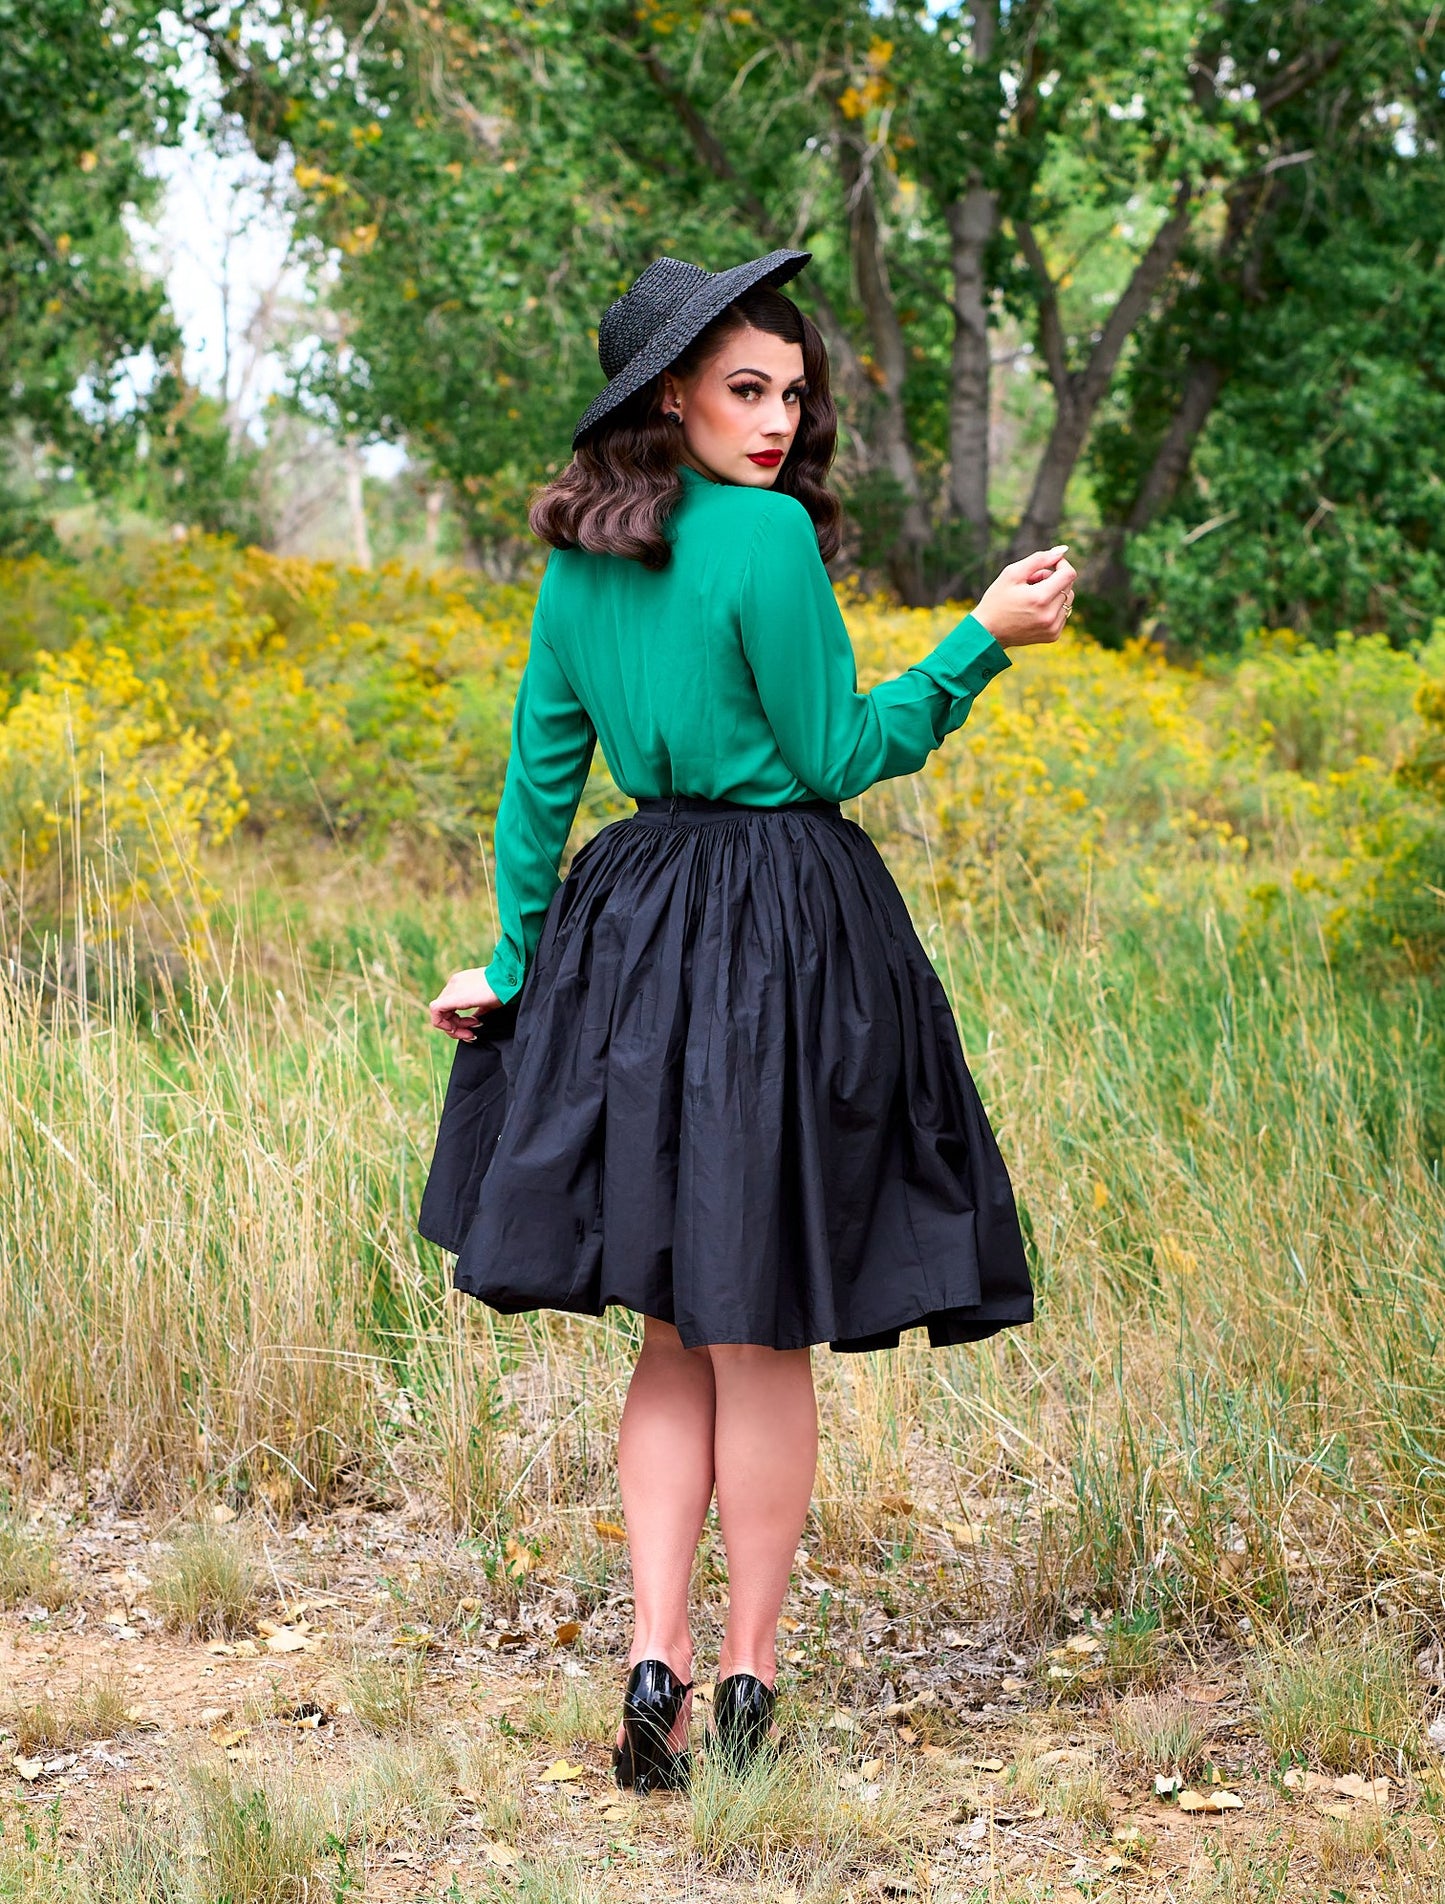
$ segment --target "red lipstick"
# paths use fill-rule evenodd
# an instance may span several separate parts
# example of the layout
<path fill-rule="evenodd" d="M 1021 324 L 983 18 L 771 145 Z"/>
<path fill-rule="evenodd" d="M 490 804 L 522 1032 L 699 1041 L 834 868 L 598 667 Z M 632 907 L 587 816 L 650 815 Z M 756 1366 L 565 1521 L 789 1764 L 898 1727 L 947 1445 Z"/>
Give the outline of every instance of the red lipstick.
<path fill-rule="evenodd" d="M 773 468 L 777 467 L 783 459 L 783 451 L 772 451 L 768 452 L 749 453 L 749 459 L 760 467 Z"/>

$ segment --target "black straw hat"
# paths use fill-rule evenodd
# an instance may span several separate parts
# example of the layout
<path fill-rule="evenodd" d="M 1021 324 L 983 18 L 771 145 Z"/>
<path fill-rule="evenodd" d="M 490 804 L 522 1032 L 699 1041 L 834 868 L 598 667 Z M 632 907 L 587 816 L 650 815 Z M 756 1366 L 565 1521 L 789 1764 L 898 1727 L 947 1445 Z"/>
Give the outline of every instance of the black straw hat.
<path fill-rule="evenodd" d="M 730 302 L 761 281 L 777 286 L 794 276 L 813 256 L 809 251 L 777 249 L 761 257 L 714 274 L 693 263 L 663 256 L 653 261 L 603 315 L 598 329 L 598 355 L 608 383 L 584 414 L 573 433 L 573 448 L 587 431 L 669 365 Z"/>

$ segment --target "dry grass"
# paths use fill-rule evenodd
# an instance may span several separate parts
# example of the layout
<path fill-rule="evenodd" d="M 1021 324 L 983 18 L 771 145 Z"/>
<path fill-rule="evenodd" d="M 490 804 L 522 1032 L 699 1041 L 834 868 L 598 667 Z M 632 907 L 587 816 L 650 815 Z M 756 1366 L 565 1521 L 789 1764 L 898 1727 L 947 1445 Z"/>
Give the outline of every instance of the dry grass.
<path fill-rule="evenodd" d="M 1210 1734 L 1209 1726 L 1190 1702 L 1167 1693 L 1126 1698 L 1114 1706 L 1110 1717 L 1114 1742 L 1125 1764 L 1151 1774 L 1177 1774 L 1187 1780 L 1203 1761 Z"/>
<path fill-rule="evenodd" d="M 43 1753 L 72 1752 L 89 1741 L 119 1738 L 134 1729 L 129 1714 L 133 1702 L 122 1675 L 112 1671 L 92 1685 L 82 1685 L 66 1694 L 46 1696 L 29 1704 L 7 1703 L 0 1711 L 0 1724 L 15 1737 L 16 1750 L 30 1759 Z"/>
<path fill-rule="evenodd" d="M 14 1607 L 31 1602 L 53 1611 L 65 1603 L 70 1591 L 57 1567 L 52 1544 L 44 1534 L 18 1524 L 6 1515 L 0 1518 L 0 1607 Z"/>
<path fill-rule="evenodd" d="M 571 1676 L 558 1671 L 548 1672 L 542 1685 L 515 1706 L 513 1720 L 517 1729 L 560 1749 L 582 1741 L 605 1741 L 614 1737 L 621 1703 L 615 1686 L 593 1675 Z"/>
<path fill-rule="evenodd" d="M 297 1790 L 278 1791 L 197 1766 L 192 1773 L 193 1802 L 205 1864 L 205 1889 L 211 1896 L 236 1904 L 291 1904 L 308 1894 L 318 1876 L 325 1837 L 324 1823 L 316 1807 Z"/>
<path fill-rule="evenodd" d="M 381 1659 L 358 1653 L 336 1674 L 340 1692 L 359 1724 L 369 1732 L 381 1736 L 416 1731 L 422 1722 L 422 1694 L 425 1678 L 425 1661 L 415 1653 L 398 1660 Z"/>
<path fill-rule="evenodd" d="M 262 1574 L 247 1545 L 247 1536 L 237 1527 L 215 1527 L 201 1522 L 181 1531 L 169 1556 L 157 1571 L 150 1592 L 169 1629 L 195 1639 L 227 1639 L 252 1629 L 258 1616 L 262 1593 Z"/>
<path fill-rule="evenodd" d="M 713 1755 L 696 1755 L 691 1801 L 691 1842 L 701 1870 L 738 1880 L 778 1885 L 805 1883 L 822 1891 L 839 1887 L 873 1869 L 902 1866 L 927 1843 L 922 1821 L 932 1794 L 929 1780 L 906 1762 L 883 1767 L 871 1781 L 842 1783 L 838 1763 L 827 1755 L 827 1738 L 814 1725 L 785 1714 L 787 1747 L 774 1757 L 763 1753 L 741 1774 L 733 1773 Z"/>
<path fill-rule="evenodd" d="M 1297 1761 L 1323 1771 L 1395 1774 L 1419 1761 L 1425 1727 L 1425 1706 L 1407 1635 L 1370 1625 L 1328 1632 L 1293 1643 L 1270 1641 L 1250 1667 L 1250 1680 L 1266 1745 L 1279 1763 Z"/>

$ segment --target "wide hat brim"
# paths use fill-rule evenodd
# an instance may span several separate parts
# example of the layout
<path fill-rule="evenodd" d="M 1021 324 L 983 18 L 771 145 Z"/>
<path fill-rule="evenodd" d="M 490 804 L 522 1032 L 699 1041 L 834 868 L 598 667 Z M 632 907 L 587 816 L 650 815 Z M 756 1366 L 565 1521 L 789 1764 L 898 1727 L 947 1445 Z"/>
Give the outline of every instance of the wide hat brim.
<path fill-rule="evenodd" d="M 792 278 L 811 260 L 812 252 L 779 248 L 753 260 L 707 276 L 679 311 L 653 334 L 605 386 L 577 423 L 571 442 L 574 449 L 588 431 L 670 365 L 714 318 L 741 294 L 760 282 L 778 286 Z"/>

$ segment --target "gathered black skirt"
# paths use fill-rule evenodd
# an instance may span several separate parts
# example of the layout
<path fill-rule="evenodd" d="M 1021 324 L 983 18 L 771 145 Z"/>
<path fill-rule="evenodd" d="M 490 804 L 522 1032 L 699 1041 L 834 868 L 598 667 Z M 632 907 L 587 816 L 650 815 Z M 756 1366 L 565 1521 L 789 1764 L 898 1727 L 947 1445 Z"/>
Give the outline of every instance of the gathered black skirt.
<path fill-rule="evenodd" d="M 476 1043 L 458 1042 L 417 1229 L 456 1256 L 454 1286 L 506 1314 L 549 1308 L 597 1316 L 614 1304 L 674 1323 L 685 1346 L 751 1342 L 785 1350 L 825 1342 L 838 1352 L 898 1347 L 901 1331 L 925 1327 L 932 1347 L 975 1340 L 1033 1319 L 1033 1291 L 1011 1182 L 964 1058 L 954 1014 L 893 879 L 869 835 L 829 801 L 766 808 L 680 797 L 639 800 L 636 813 L 605 826 L 576 852 L 549 908 L 520 992 L 479 1020 Z"/>

